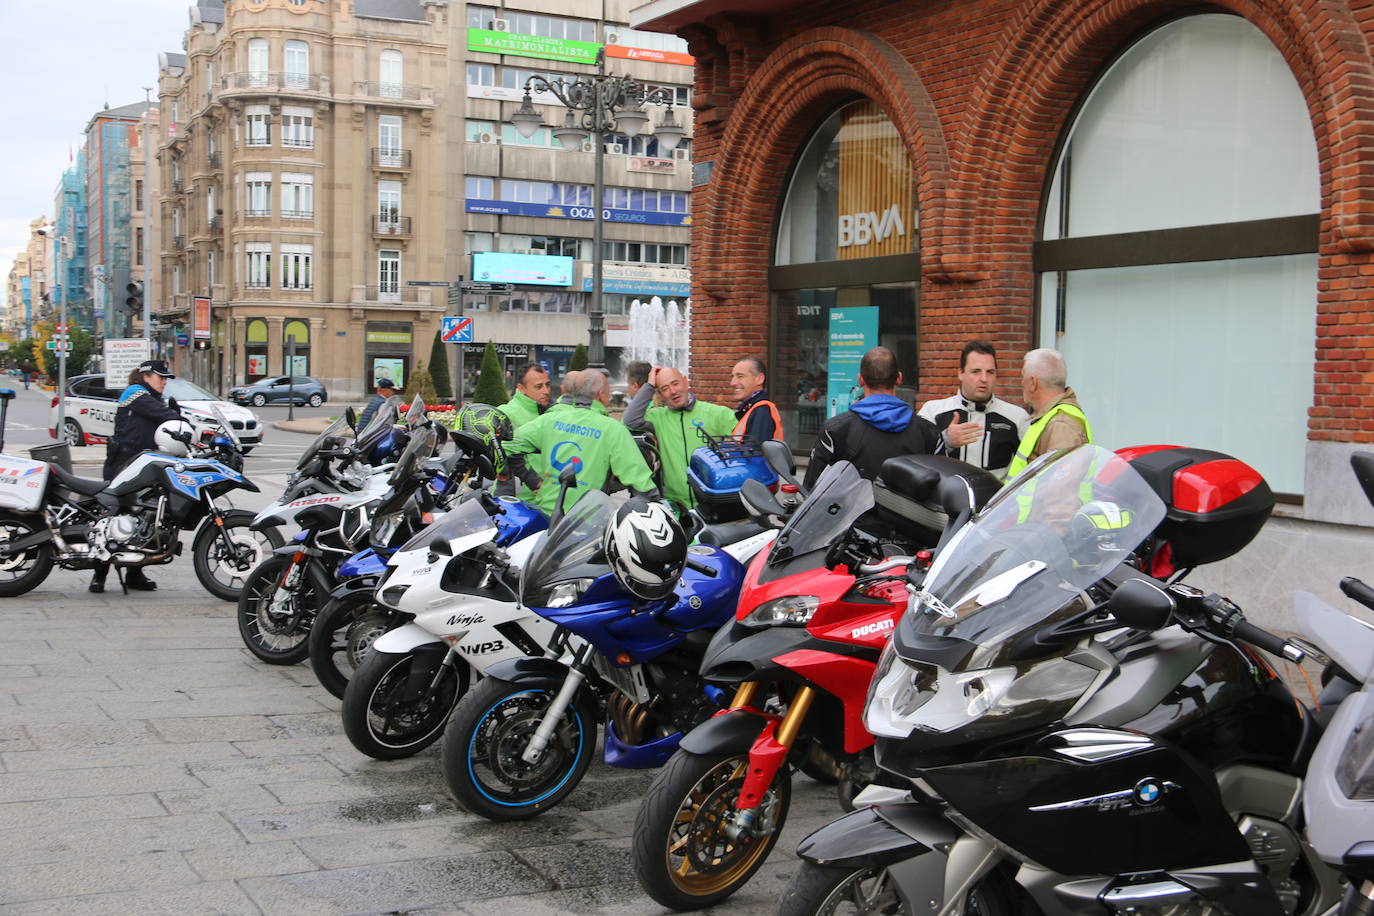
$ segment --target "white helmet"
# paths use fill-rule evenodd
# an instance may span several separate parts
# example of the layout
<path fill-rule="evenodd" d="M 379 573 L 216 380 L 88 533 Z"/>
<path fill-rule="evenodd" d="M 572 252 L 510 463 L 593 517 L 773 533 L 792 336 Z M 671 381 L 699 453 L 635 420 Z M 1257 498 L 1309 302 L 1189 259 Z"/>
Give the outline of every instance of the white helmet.
<path fill-rule="evenodd" d="M 605 531 L 603 545 L 609 564 L 621 586 L 636 596 L 649 600 L 659 600 L 671 594 L 683 572 L 687 556 L 688 539 L 677 521 L 663 504 L 635 496 L 620 506 Z"/>
<path fill-rule="evenodd" d="M 179 419 L 165 421 L 157 427 L 154 437 L 155 446 L 158 451 L 174 457 L 185 457 L 190 454 L 189 443 L 195 436 L 194 427 L 187 421 Z"/>

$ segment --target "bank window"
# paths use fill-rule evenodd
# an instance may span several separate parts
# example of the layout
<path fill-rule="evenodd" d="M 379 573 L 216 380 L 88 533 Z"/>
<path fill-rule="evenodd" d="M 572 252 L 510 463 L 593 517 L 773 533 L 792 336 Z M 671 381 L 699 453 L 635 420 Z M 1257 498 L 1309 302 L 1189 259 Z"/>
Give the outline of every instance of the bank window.
<path fill-rule="evenodd" d="M 253 172 L 246 175 L 246 185 L 247 199 L 245 203 L 245 216 L 255 218 L 263 218 L 271 216 L 272 204 L 272 175 L 268 172 Z"/>
<path fill-rule="evenodd" d="M 312 290 L 312 279 L 311 268 L 313 253 L 313 247 L 309 245 L 283 244 L 281 248 L 281 278 L 280 285 L 283 290 Z"/>
<path fill-rule="evenodd" d="M 245 141 L 247 146 L 267 146 L 271 144 L 270 107 L 265 105 L 250 105 L 245 107 Z"/>
<path fill-rule="evenodd" d="M 313 193 L 313 175 L 306 173 L 282 173 L 281 178 L 282 186 L 281 215 L 283 219 L 312 219 L 314 210 Z"/>
<path fill-rule="evenodd" d="M 313 112 L 310 108 L 283 107 L 281 115 L 281 146 L 286 147 L 305 149 L 313 148 Z"/>
<path fill-rule="evenodd" d="M 245 247 L 245 287 L 252 289 L 265 289 L 271 287 L 271 269 L 272 249 L 270 243 L 248 243 Z"/>

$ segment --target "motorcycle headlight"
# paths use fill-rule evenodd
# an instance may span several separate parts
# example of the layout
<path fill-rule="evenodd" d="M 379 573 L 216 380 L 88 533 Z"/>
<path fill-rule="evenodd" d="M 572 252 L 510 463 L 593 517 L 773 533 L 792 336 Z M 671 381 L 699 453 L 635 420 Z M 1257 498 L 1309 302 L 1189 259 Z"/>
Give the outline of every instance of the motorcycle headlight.
<path fill-rule="evenodd" d="M 759 627 L 780 626 L 803 626 L 811 620 L 819 606 L 819 597 L 806 595 L 781 597 L 760 605 L 739 622 L 747 626 Z"/>
<path fill-rule="evenodd" d="M 548 588 L 543 606 L 551 608 L 564 608 L 573 605 L 595 580 L 591 578 L 580 578 L 554 583 Z"/>
<path fill-rule="evenodd" d="M 915 665 L 903 660 L 890 642 L 883 651 L 871 682 L 864 714 L 865 727 L 873 736 L 906 738 L 919 731 L 944 733 L 970 724 L 1000 705 L 1016 679 L 1016 670 L 1010 667 L 991 668 L 962 672 L 948 672 L 933 665 Z"/>

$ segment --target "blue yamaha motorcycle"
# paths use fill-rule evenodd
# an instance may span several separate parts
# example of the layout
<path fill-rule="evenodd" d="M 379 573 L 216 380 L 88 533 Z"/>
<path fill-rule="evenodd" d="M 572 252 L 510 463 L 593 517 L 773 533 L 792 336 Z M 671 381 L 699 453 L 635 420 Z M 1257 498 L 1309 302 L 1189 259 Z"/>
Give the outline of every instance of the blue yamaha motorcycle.
<path fill-rule="evenodd" d="M 701 656 L 717 628 L 733 617 L 745 569 L 728 551 L 712 546 L 694 545 L 675 593 L 660 602 L 637 599 L 621 588 L 605 559 L 601 539 L 614 510 L 606 493 L 590 492 L 554 524 L 522 573 L 520 602 L 558 627 L 547 654 L 496 663 L 456 706 L 445 733 L 441 763 L 450 792 L 469 810 L 493 820 L 524 820 L 555 806 L 573 790 L 589 767 L 599 724 L 604 720 L 604 757 L 610 765 L 627 768 L 660 767 L 674 752 L 683 735 L 718 710 L 725 697 L 697 675 Z"/>

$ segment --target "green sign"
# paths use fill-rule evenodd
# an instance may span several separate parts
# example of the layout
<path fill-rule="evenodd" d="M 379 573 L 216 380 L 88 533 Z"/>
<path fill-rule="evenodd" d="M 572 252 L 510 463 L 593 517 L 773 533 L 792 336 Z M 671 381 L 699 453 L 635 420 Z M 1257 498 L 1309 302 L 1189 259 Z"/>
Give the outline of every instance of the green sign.
<path fill-rule="evenodd" d="M 832 417 L 849 409 L 856 395 L 861 395 L 862 391 L 857 384 L 859 367 L 863 356 L 870 349 L 878 345 L 879 308 L 875 307 L 854 307 L 850 308 L 832 308 L 829 312 L 829 349 L 828 354 L 827 417 Z"/>
<path fill-rule="evenodd" d="M 597 53 L 601 46 L 597 43 L 509 33 L 478 29 L 468 29 L 468 51 L 524 56 L 575 63 L 595 64 Z"/>
<path fill-rule="evenodd" d="M 412 340 L 411 332 L 399 331 L 366 331 L 366 341 L 369 343 L 381 343 L 410 344 Z"/>

